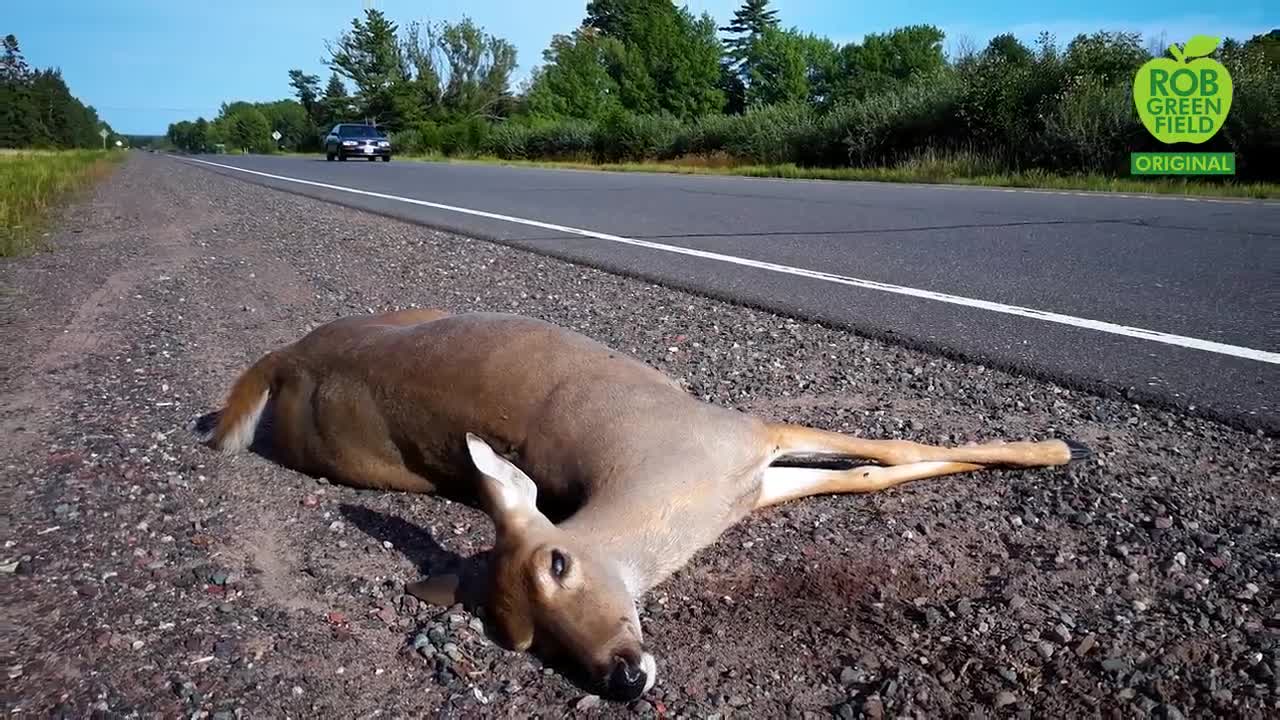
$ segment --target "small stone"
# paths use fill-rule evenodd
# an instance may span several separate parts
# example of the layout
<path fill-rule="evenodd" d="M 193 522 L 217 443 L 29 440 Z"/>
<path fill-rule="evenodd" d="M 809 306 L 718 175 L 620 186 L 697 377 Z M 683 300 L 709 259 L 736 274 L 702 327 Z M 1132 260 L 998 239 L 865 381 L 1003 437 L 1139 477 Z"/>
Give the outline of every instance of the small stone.
<path fill-rule="evenodd" d="M 1046 641 L 1040 641 L 1037 645 L 1037 651 L 1043 659 L 1047 660 L 1051 659 L 1057 647 L 1052 642 Z"/>
<path fill-rule="evenodd" d="M 1251 582 L 1245 585 L 1242 591 L 1237 594 L 1235 598 L 1242 600 L 1251 600 L 1260 590 L 1259 586 Z"/>
<path fill-rule="evenodd" d="M 234 720 L 235 716 L 234 712 L 226 710 L 221 710 L 213 713 L 211 720 Z"/>
<path fill-rule="evenodd" d="M 1118 657 L 1112 657 L 1102 661 L 1101 666 L 1104 671 L 1115 673 L 1120 673 L 1124 672 L 1128 669 L 1129 665 L 1128 661 L 1124 658 Z"/>
<path fill-rule="evenodd" d="M 648 716 L 653 714 L 654 709 L 652 704 L 645 700 L 640 700 L 633 705 L 632 708 L 633 713 L 642 716 Z"/>
<path fill-rule="evenodd" d="M 731 707 L 738 708 L 745 706 L 750 702 L 748 698 L 738 695 L 730 697 L 727 702 Z"/>
<path fill-rule="evenodd" d="M 957 603 L 956 610 L 956 614 L 960 617 L 968 617 L 972 612 L 972 602 L 967 598 L 963 598 Z"/>
<path fill-rule="evenodd" d="M 1019 595 L 1014 595 L 1009 601 L 1008 605 L 1011 610 L 1018 610 L 1027 604 L 1027 600 L 1023 597 Z"/>
<path fill-rule="evenodd" d="M 223 613 L 228 613 L 232 612 L 234 608 L 231 604 L 227 603 L 222 603 L 217 606 L 218 612 Z"/>
<path fill-rule="evenodd" d="M 460 662 L 463 658 L 460 648 L 454 643 L 450 642 L 444 644 L 441 650 L 447 657 L 455 662 Z"/>
<path fill-rule="evenodd" d="M 1141 600 L 1134 600 L 1132 604 L 1135 611 L 1140 612 L 1144 612 L 1149 609 L 1150 606 L 1148 602 Z"/>
<path fill-rule="evenodd" d="M 1173 705 L 1166 704 L 1159 707 L 1161 708 L 1163 717 L 1167 720 L 1185 720 L 1185 716 L 1180 709 Z"/>
<path fill-rule="evenodd" d="M 998 708 L 1002 708 L 1014 704 L 1018 702 L 1017 697 L 1011 692 L 1007 690 L 1003 690 L 998 692 L 995 699 L 995 706 Z"/>
<path fill-rule="evenodd" d="M 1155 519 L 1154 524 L 1154 528 L 1162 530 L 1166 530 L 1171 528 L 1173 524 L 1173 519 L 1167 516 L 1162 516 Z"/>
<path fill-rule="evenodd" d="M 841 670 L 840 677 L 840 681 L 841 685 L 846 686 L 852 685 L 858 682 L 861 677 L 861 674 L 858 670 L 851 666 L 846 666 Z"/>
<path fill-rule="evenodd" d="M 1127 584 L 1132 585 L 1139 583 L 1140 577 L 1136 572 L 1132 572 L 1127 575 L 1126 580 Z"/>
<path fill-rule="evenodd" d="M 573 706 L 575 710 L 584 711 L 590 710 L 597 707 L 601 704 L 601 699 L 599 696 L 592 694 L 588 694 L 578 699 Z"/>
<path fill-rule="evenodd" d="M 835 717 L 839 720 L 856 720 L 858 717 L 858 711 L 851 702 L 845 702 L 838 705 L 834 711 Z"/>
<path fill-rule="evenodd" d="M 441 625 L 433 625 L 428 628 L 426 635 L 432 643 L 438 647 L 444 644 L 447 640 L 447 634 Z"/>
<path fill-rule="evenodd" d="M 1096 634 L 1090 634 L 1083 639 L 1077 646 L 1075 650 L 1076 655 L 1082 657 L 1092 650 L 1096 644 Z"/>
<path fill-rule="evenodd" d="M 473 618 L 469 621 L 468 625 L 471 630 L 482 635 L 485 631 L 484 623 L 478 618 Z"/>
<path fill-rule="evenodd" d="M 999 667 L 996 671 L 1005 681 L 1011 684 L 1016 684 L 1018 680 L 1016 673 L 1011 669 L 1006 667 Z"/>
<path fill-rule="evenodd" d="M 227 582 L 229 578 L 229 574 L 224 570 L 219 569 L 211 573 L 209 577 L 209 582 L 218 586 L 224 586 Z"/>
<path fill-rule="evenodd" d="M 867 697 L 862 705 L 862 710 L 865 717 L 869 720 L 882 720 L 884 716 L 884 708 L 883 701 L 878 694 L 874 694 Z"/>
<path fill-rule="evenodd" d="M 1065 624 L 1059 623 L 1051 630 L 1050 635 L 1051 638 L 1063 644 L 1069 644 L 1072 638 L 1070 631 Z"/>

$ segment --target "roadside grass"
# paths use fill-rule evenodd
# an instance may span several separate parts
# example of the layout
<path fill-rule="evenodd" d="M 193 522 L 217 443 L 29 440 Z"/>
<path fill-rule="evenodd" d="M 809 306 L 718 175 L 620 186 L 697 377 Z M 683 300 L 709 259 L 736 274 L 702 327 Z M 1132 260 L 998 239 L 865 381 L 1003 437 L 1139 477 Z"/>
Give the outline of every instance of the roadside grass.
<path fill-rule="evenodd" d="M 11 257 L 28 253 L 41 247 L 41 232 L 53 207 L 69 198 L 71 194 L 106 176 L 125 153 L 118 151 L 84 150 L 64 151 L 25 151 L 0 153 L 0 257 Z"/>
<path fill-rule="evenodd" d="M 469 164 L 481 164 L 615 172 L 631 172 L 734 176 L 769 178 L 955 185 L 1072 191 L 1172 195 L 1213 198 L 1280 199 L 1280 183 L 1198 179 L 1187 177 L 1130 178 L 1091 174 L 1064 175 L 1038 170 L 1015 172 L 999 171 L 990 159 L 965 153 L 945 155 L 928 152 L 912 157 L 893 167 L 855 168 L 800 167 L 794 164 L 743 164 L 726 155 L 685 156 L 666 161 L 599 163 L 586 158 L 547 160 L 504 159 L 492 155 L 470 154 L 447 156 L 438 152 L 396 154 L 396 160 Z M 276 155 L 324 158 L 319 152 L 281 152 Z"/>
<path fill-rule="evenodd" d="M 918 158 L 893 167 L 859 168 L 826 168 L 802 167 L 792 164 L 759 165 L 735 164 L 720 157 L 702 158 L 687 157 L 665 162 L 598 163 L 587 161 L 506 160 L 490 156 L 454 158 L 430 155 L 417 158 L 423 160 L 617 172 L 637 172 L 736 176 L 769 178 L 958 185 L 1036 189 L 1261 199 L 1280 199 L 1280 183 L 1259 182 L 1209 181 L 1180 177 L 1140 179 L 1097 175 L 1063 175 L 1042 171 L 1005 172 L 970 174 L 963 172 L 965 164 L 942 159 Z"/>

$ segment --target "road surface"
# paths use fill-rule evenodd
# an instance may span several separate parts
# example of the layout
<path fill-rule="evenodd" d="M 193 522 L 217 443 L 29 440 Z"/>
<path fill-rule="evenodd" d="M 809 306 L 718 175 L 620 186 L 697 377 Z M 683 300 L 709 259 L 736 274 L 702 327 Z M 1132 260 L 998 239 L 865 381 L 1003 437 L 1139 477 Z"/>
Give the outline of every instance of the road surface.
<path fill-rule="evenodd" d="M 1040 377 L 1086 390 L 1186 409 L 1251 429 L 1280 430 L 1280 203 L 868 183 L 845 183 L 574 171 L 464 164 L 331 162 L 302 157 L 204 157 L 201 167 L 258 183 L 586 263 L 674 286 Z"/>

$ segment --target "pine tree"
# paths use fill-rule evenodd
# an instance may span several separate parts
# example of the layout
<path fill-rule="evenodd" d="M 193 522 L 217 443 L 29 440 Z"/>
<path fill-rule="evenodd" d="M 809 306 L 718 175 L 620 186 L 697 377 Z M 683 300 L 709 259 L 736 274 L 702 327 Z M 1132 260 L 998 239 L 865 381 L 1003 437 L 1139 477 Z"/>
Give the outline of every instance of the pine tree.
<path fill-rule="evenodd" d="M 0 82 L 9 83 L 14 83 L 26 81 L 30 75 L 30 70 L 22 53 L 15 35 L 9 34 L 3 40 L 3 56 L 0 56 Z"/>
<path fill-rule="evenodd" d="M 306 74 L 301 69 L 291 69 L 288 74 L 290 79 L 290 86 L 294 89 L 299 101 L 312 118 L 316 118 L 316 104 L 319 94 L 319 76 Z"/>
<path fill-rule="evenodd" d="M 724 40 L 730 67 L 741 76 L 746 72 L 742 67 L 747 58 L 751 44 L 768 29 L 778 27 L 777 11 L 768 8 L 769 0 L 744 0 L 743 5 L 735 12 L 733 21 L 729 25 L 719 28 L 722 32 L 737 36 Z"/>
<path fill-rule="evenodd" d="M 344 84 L 337 73 L 332 73 L 329 79 L 324 92 L 318 103 L 317 121 L 321 130 L 327 131 L 336 123 L 351 120 L 350 116 L 352 101 Z"/>

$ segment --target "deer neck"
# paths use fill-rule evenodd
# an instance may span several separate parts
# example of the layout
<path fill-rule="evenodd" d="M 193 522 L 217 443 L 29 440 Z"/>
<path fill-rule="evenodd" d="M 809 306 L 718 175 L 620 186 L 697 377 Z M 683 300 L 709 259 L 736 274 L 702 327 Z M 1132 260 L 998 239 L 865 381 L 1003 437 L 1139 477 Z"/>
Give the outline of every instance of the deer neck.
<path fill-rule="evenodd" d="M 697 485 L 685 485 L 681 490 L 655 494 L 651 485 L 648 492 L 633 490 L 602 497 L 593 497 L 575 514 L 561 523 L 559 527 L 599 551 L 602 558 L 614 563 L 633 598 L 638 599 L 682 567 L 700 550 L 713 542 L 727 529 L 747 514 L 755 502 L 755 486 L 744 482 L 744 488 L 734 497 L 712 496 L 700 490 Z"/>

